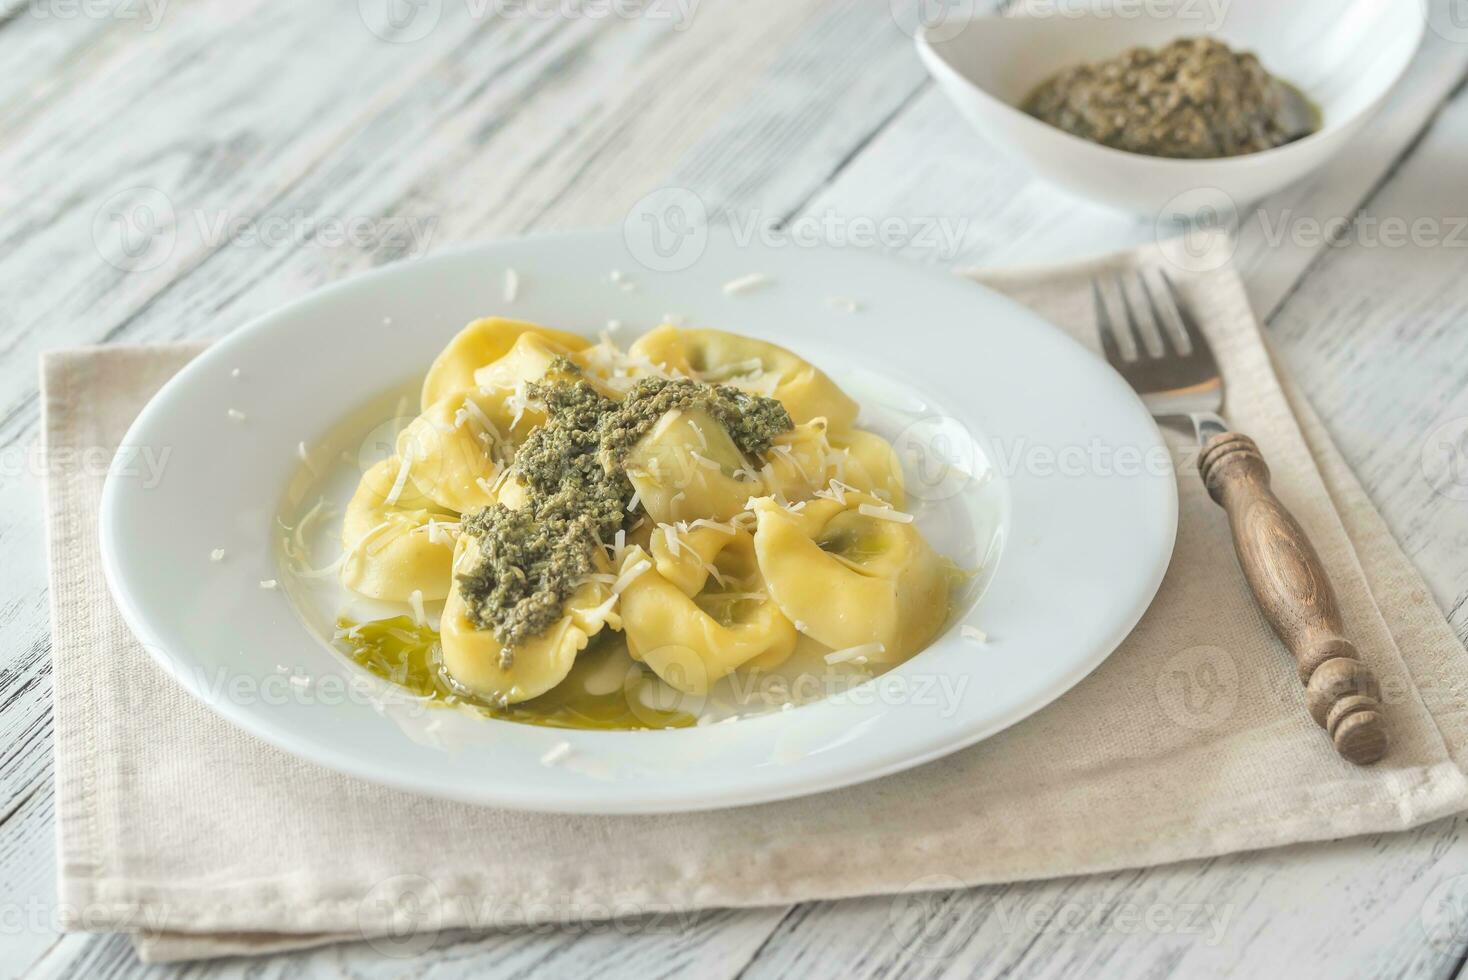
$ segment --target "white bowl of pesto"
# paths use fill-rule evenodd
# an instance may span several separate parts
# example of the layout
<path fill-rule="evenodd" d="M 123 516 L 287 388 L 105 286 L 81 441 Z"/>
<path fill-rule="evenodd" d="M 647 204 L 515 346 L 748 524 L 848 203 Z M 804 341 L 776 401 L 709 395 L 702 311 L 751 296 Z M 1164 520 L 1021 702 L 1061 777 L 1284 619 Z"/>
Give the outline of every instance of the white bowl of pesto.
<path fill-rule="evenodd" d="M 651 813 L 743 805 L 818 792 L 894 773 L 972 744 L 1041 709 L 1096 667 L 1135 625 L 1157 590 L 1170 558 L 1177 516 L 1175 483 L 1157 430 L 1134 394 L 1096 357 L 1025 309 L 972 283 L 866 252 L 741 244 L 721 231 L 679 261 L 631 247 L 620 230 L 484 244 L 398 265 L 330 288 L 246 326 L 204 352 L 160 392 L 132 426 L 126 444 L 170 446 L 170 464 L 156 485 L 119 470 L 108 479 L 101 509 L 106 576 L 128 625 L 176 681 L 243 730 L 321 765 L 412 792 L 496 806 L 562 812 Z M 534 322 L 594 340 L 614 320 L 616 340 L 627 344 L 670 318 L 780 344 L 819 367 L 861 406 L 855 423 L 896 446 L 905 479 L 904 511 L 936 551 L 969 574 L 954 580 L 942 623 L 914 656 L 889 667 L 815 657 L 798 676 L 814 678 L 797 691 L 765 672 L 695 697 L 669 687 L 645 664 L 631 665 L 594 636 L 571 669 L 578 697 L 539 707 L 535 698 L 502 711 L 424 687 L 444 603 L 372 600 L 342 585 L 342 515 L 364 475 L 401 446 L 429 365 L 466 323 L 487 315 Z M 1099 454 L 1138 465 L 1085 466 Z"/>
<path fill-rule="evenodd" d="M 928 69 L 961 113 L 990 141 L 1054 184 L 1093 201 L 1161 220 L 1207 214 L 1223 220 L 1257 200 L 1304 177 L 1347 148 L 1408 67 L 1423 38 L 1428 19 L 1416 0 L 1306 0 L 1285 4 L 1272 0 L 1187 0 L 1175 3 L 1138 3 L 1114 0 L 1096 3 L 1019 3 L 1008 16 L 953 19 L 928 25 L 919 32 L 918 49 Z M 1174 159 L 1125 151 L 1085 139 L 1036 118 L 1019 108 L 1041 84 L 1064 70 L 1113 58 L 1134 47 L 1157 49 L 1179 38 L 1214 37 L 1237 51 L 1254 53 L 1268 72 L 1297 89 L 1319 110 L 1319 127 L 1311 134 L 1268 150 L 1214 159 Z"/>

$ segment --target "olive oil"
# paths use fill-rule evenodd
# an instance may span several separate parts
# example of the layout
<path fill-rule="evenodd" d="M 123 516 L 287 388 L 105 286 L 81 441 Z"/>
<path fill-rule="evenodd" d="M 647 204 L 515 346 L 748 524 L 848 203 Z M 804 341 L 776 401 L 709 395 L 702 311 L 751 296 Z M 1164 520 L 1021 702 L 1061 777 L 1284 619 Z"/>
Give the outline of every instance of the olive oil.
<path fill-rule="evenodd" d="M 338 620 L 338 643 L 354 662 L 378 677 L 440 706 L 465 708 L 489 717 L 549 727 L 591 730 L 649 730 L 690 727 L 697 719 L 682 707 L 680 698 L 630 657 L 622 636 L 605 630 L 580 654 L 568 678 L 540 698 L 503 707 L 481 700 L 455 683 L 442 667 L 438 632 L 404 615 L 394 618 L 357 623 L 344 618 Z"/>

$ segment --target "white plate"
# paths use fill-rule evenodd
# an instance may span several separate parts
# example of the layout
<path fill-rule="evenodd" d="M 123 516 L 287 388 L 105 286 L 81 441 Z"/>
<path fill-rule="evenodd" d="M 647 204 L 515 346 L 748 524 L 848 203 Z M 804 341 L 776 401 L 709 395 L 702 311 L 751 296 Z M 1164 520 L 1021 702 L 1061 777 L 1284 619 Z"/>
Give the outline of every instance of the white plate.
<path fill-rule="evenodd" d="M 127 436 L 124 460 L 146 447 L 167 458 L 160 480 L 146 480 L 143 467 L 115 466 L 104 490 L 100 525 L 107 578 L 123 615 L 145 647 L 187 689 L 247 731 L 313 762 L 406 790 L 498 806 L 572 812 L 661 812 L 747 804 L 818 792 L 896 772 L 972 744 L 1039 710 L 1093 670 L 1134 626 L 1156 592 L 1172 552 L 1177 514 L 1175 484 L 1158 432 L 1137 398 L 1100 360 L 1032 313 L 972 283 L 865 252 L 744 244 L 717 233 L 690 269 L 657 273 L 637 264 L 622 234 L 608 230 L 486 244 L 399 265 L 332 287 L 240 329 L 192 362 L 147 406 Z M 944 636 L 905 665 L 844 694 L 783 712 L 695 729 L 642 732 L 565 731 L 422 710 L 412 704 L 382 707 L 382 689 L 327 643 L 330 627 L 304 587 L 261 589 L 261 580 L 291 581 L 282 563 L 278 517 L 299 512 L 320 481 L 297 458 L 298 442 L 335 459 L 344 434 L 371 442 L 361 407 L 418 379 L 438 350 L 472 317 L 500 313 L 593 335 L 611 319 L 625 321 L 628 340 L 673 311 L 696 323 L 775 340 L 807 356 L 867 401 L 863 408 L 909 456 L 909 478 L 938 551 L 987 562 Z M 754 271 L 771 276 L 770 285 L 731 297 L 720 286 Z M 517 301 L 503 302 L 505 270 L 516 269 L 522 283 Z M 978 625 L 991 639 L 982 646 L 960 636 L 962 624 Z M 861 313 L 836 310 L 832 297 L 859 299 Z M 553 766 L 541 758 L 565 742 L 571 753 Z M 626 270 L 634 291 L 607 281 L 613 269 Z"/>

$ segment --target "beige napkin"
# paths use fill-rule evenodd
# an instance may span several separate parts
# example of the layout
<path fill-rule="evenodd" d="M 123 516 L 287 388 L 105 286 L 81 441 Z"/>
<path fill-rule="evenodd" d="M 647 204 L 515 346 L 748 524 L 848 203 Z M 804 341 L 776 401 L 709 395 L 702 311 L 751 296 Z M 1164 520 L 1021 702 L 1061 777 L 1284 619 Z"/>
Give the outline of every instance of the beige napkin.
<path fill-rule="evenodd" d="M 1308 717 L 1289 656 L 1264 625 L 1236 567 L 1223 513 L 1209 501 L 1191 465 L 1180 466 L 1181 522 L 1175 558 L 1157 600 L 1130 638 L 1087 680 L 1036 716 L 968 750 L 907 773 L 812 798 L 719 812 L 655 817 L 570 817 L 496 811 L 406 795 L 314 767 L 237 731 L 178 689 L 133 641 L 107 595 L 98 552 L 99 447 L 110 452 L 149 397 L 198 347 L 112 348 L 58 352 L 44 361 L 50 536 L 61 903 L 75 913 L 69 928 L 133 931 L 143 957 L 158 960 L 222 955 L 365 937 L 393 952 L 427 947 L 436 928 L 495 927 L 727 906 L 745 906 L 1097 872 L 1296 842 L 1407 828 L 1468 807 L 1465 713 L 1452 691 L 1464 672 L 1464 650 L 1308 408 L 1278 379 L 1235 273 L 1225 268 L 1179 278 L 1225 366 L 1231 422 L 1257 440 L 1274 471 L 1275 487 L 1314 539 L 1336 585 L 1350 635 L 1383 684 L 1393 743 L 1388 759 L 1366 770 L 1343 763 Z M 1096 264 L 978 276 L 1092 343 L 1089 275 L 1103 265 L 1161 261 L 1152 251 Z"/>

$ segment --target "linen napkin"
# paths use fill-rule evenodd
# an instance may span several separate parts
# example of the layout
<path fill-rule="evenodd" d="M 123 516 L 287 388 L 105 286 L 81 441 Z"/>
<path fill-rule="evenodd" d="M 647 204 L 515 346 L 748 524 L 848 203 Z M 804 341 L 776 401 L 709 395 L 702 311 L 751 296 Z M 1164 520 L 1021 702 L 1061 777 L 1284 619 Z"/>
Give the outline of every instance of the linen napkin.
<path fill-rule="evenodd" d="M 167 960 L 275 950 L 359 937 L 407 953 L 431 944 L 435 929 L 497 927 L 930 889 L 1106 871 L 1312 840 L 1404 829 L 1468 807 L 1468 716 L 1453 691 L 1465 668 L 1465 652 L 1310 409 L 1276 372 L 1236 274 L 1226 266 L 1193 273 L 1168 267 L 1216 349 L 1227 383 L 1231 424 L 1254 437 L 1272 468 L 1276 490 L 1311 535 L 1338 591 L 1348 632 L 1381 682 L 1392 744 L 1388 758 L 1368 769 L 1345 764 L 1307 716 L 1292 660 L 1264 623 L 1236 565 L 1223 512 L 1207 498 L 1183 439 L 1173 436 L 1182 513 L 1175 557 L 1155 602 L 1130 638 L 1093 674 L 1049 708 L 976 746 L 906 773 L 810 798 L 717 812 L 647 817 L 559 816 L 500 811 L 418 797 L 361 782 L 289 756 L 233 728 L 173 684 L 129 635 L 103 583 L 96 523 L 103 468 L 80 462 L 115 450 L 138 410 L 199 346 L 113 347 L 55 352 L 42 363 L 47 440 L 60 897 L 71 929 L 129 930 L 145 960 Z M 1095 346 L 1089 281 L 1095 272 L 1167 261 L 1153 249 L 1065 267 L 975 274 Z"/>

